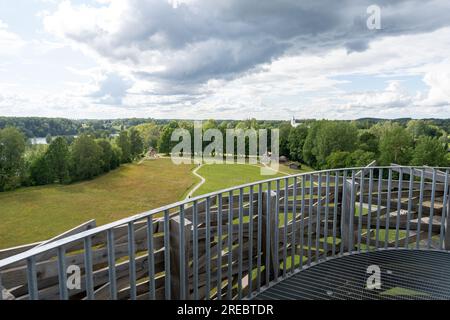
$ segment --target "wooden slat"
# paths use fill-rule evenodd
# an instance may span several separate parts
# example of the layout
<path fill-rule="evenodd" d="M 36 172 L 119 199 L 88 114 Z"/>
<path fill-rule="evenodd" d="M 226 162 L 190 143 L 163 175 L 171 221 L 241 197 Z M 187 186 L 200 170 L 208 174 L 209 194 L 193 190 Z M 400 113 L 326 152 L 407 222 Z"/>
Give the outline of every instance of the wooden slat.
<path fill-rule="evenodd" d="M 38 245 L 43 242 L 34 242 L 36 243 L 27 244 L 9 248 L 0 250 L 0 260 L 3 259 L 7 258 L 14 255 L 24 252 Z"/>

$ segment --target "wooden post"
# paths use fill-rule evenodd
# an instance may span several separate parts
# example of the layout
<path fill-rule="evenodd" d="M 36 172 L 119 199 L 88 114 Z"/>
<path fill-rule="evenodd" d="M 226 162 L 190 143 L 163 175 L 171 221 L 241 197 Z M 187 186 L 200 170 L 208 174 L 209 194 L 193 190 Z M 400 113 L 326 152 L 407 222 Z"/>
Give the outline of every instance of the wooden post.
<path fill-rule="evenodd" d="M 450 228 L 450 223 L 448 215 L 447 215 L 445 223 L 445 230 L 444 245 L 444 249 L 448 251 L 450 251 L 450 233 L 449 226 Z"/>
<path fill-rule="evenodd" d="M 448 208 L 442 208 L 442 214 L 446 214 L 445 220 L 444 239 L 444 249 L 450 251 L 450 187 L 447 187 L 447 190 L 443 190 L 445 191 L 443 192 L 447 194 L 447 203 L 443 205 L 447 207 Z"/>
<path fill-rule="evenodd" d="M 189 259 L 191 234 L 192 230 L 192 225 L 191 221 L 185 218 L 184 221 L 184 226 L 181 225 L 180 216 L 176 216 L 170 220 L 170 260 L 171 272 L 171 298 L 174 300 L 180 300 L 182 296 L 181 291 L 181 280 L 180 276 L 182 268 L 184 268 L 185 297 L 189 299 Z M 184 242 L 184 261 L 180 261 L 180 242 L 183 246 L 183 242 Z M 184 241 L 180 240 L 180 234 L 181 228 L 184 228 Z"/>
<path fill-rule="evenodd" d="M 270 206 L 268 209 L 268 202 L 269 196 L 268 191 L 262 193 L 262 248 L 263 252 L 262 257 L 262 262 L 265 266 L 266 262 L 267 255 L 270 254 L 270 265 L 265 267 L 269 269 L 270 275 L 270 279 L 265 279 L 265 271 L 263 274 L 263 278 L 265 281 L 267 283 L 273 279 L 274 275 L 274 264 L 278 262 L 275 261 L 275 239 L 274 234 L 276 226 L 275 223 L 276 201 L 277 199 L 275 190 L 270 192 Z M 270 241 L 270 248 L 267 247 L 267 222 L 268 216 L 270 225 L 269 227 Z"/>
<path fill-rule="evenodd" d="M 351 208 L 355 209 L 355 199 L 353 199 L 354 203 L 352 205 L 352 191 L 356 195 L 358 191 L 359 184 L 355 182 L 354 186 L 355 190 L 352 190 L 353 188 L 351 179 L 344 178 L 344 180 L 345 188 L 344 186 L 345 191 L 341 197 L 342 201 L 341 208 L 341 219 L 343 220 L 342 224 L 341 233 L 341 241 L 343 241 L 344 248 L 344 252 L 348 252 L 353 250 L 356 238 L 355 230 L 354 229 L 355 221 L 353 221 L 353 225 L 350 227 L 350 215 L 353 214 L 354 216 L 354 212 L 351 212 Z M 352 230 L 352 238 L 350 238 L 350 233 Z M 353 246 L 350 244 L 353 243 Z"/>
<path fill-rule="evenodd" d="M 343 185 L 346 186 L 342 189 L 345 190 L 340 198 L 342 199 L 341 202 L 341 241 L 343 241 L 344 248 L 344 252 L 348 252 L 349 250 L 353 250 L 353 245 L 350 249 L 350 244 L 351 240 L 350 236 L 350 214 L 355 214 L 349 210 L 353 207 L 355 210 L 355 198 L 353 205 L 351 197 L 353 191 L 356 197 L 361 180 L 365 177 L 366 170 L 362 169 L 355 174 L 355 180 L 360 176 L 360 183 L 355 181 L 355 190 L 353 190 L 352 180 L 344 177 Z M 354 230 L 354 226 L 351 226 L 352 230 L 353 237 L 352 242 L 354 244 L 357 236 Z M 376 161 L 373 161 L 364 168 L 369 168 L 376 165 Z M 359 214 L 359 219 L 363 218 L 362 217 L 362 213 Z"/>

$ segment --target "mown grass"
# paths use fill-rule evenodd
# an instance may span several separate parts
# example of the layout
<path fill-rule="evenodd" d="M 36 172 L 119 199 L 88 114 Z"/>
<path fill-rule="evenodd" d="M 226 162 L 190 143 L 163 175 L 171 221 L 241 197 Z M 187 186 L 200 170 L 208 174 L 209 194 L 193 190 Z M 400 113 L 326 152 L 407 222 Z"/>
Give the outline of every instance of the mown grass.
<path fill-rule="evenodd" d="M 108 223 L 135 214 L 165 205 L 182 199 L 188 189 L 198 182 L 198 178 L 191 174 L 194 165 L 173 165 L 170 159 L 159 159 L 136 164 L 125 165 L 114 171 L 92 180 L 65 186 L 57 185 L 24 188 L 10 192 L 0 193 L 0 248 L 4 248 L 48 239 L 91 219 L 96 219 L 98 225 Z"/>
<path fill-rule="evenodd" d="M 417 291 L 406 288 L 399 287 L 395 287 L 380 293 L 380 295 L 389 296 L 404 296 L 408 297 L 413 296 L 418 296 L 429 297 L 432 295 L 428 294 L 430 293 Z"/>
<path fill-rule="evenodd" d="M 204 184 L 193 194 L 196 195 L 200 195 L 227 188 L 253 182 L 279 177 L 285 176 L 288 174 L 296 174 L 313 170 L 305 166 L 302 170 L 297 170 L 291 169 L 287 166 L 280 164 L 279 171 L 272 175 L 261 175 L 261 167 L 256 165 L 240 164 L 211 164 L 209 165 L 205 165 L 196 172 L 206 179 Z M 284 187 L 283 180 L 279 186 Z M 271 188 L 275 188 L 275 183 L 273 183 Z"/>
<path fill-rule="evenodd" d="M 183 199 L 189 190 L 199 182 L 198 178 L 191 174 L 194 165 L 174 165 L 170 159 L 164 158 L 156 160 L 146 161 L 140 164 L 129 164 L 93 180 L 69 185 L 55 185 L 24 188 L 10 192 L 0 193 L 0 248 L 6 248 L 14 246 L 48 239 L 91 219 L 96 219 L 97 225 L 108 223 L 135 214 L 165 205 Z M 262 175 L 258 166 L 227 164 L 206 165 L 199 170 L 200 174 L 206 178 L 206 183 L 195 193 L 198 195 L 237 185 L 275 177 L 284 176 L 288 173 L 297 173 L 306 172 L 312 169 L 293 170 L 284 165 L 280 165 L 279 172 L 274 175 Z"/>

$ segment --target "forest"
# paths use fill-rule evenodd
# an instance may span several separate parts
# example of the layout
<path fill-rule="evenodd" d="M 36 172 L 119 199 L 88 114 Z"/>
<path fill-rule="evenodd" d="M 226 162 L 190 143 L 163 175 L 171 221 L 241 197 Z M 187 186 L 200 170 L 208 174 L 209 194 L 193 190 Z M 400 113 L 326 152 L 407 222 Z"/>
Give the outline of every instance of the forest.
<path fill-rule="evenodd" d="M 22 186 L 44 185 L 56 183 L 64 184 L 91 179 L 127 163 L 140 159 L 150 147 L 167 155 L 178 142 L 170 139 L 175 129 L 180 128 L 193 132 L 194 125 L 192 120 L 119 119 L 113 120 L 76 120 L 49 118 L 14 118 L 0 117 L 0 191 L 12 190 Z M 317 169 L 365 166 L 375 159 L 379 165 L 399 164 L 420 166 L 424 165 L 445 167 L 450 164 L 449 142 L 450 120 L 432 119 L 424 120 L 402 119 L 393 120 L 373 119 L 363 119 L 348 121 L 326 120 L 304 120 L 295 127 L 286 121 L 260 121 L 253 119 L 241 120 L 207 120 L 202 122 L 202 130 L 217 129 L 224 133 L 228 129 L 279 129 L 280 137 L 280 155 Z M 32 145 L 29 138 L 47 136 L 48 145 Z"/>

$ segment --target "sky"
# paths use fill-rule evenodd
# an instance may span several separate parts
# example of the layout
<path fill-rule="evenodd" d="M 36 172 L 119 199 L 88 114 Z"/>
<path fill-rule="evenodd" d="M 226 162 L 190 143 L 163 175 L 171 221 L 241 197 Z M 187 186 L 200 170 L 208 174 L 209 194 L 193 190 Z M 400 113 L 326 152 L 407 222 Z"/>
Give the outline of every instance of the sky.
<path fill-rule="evenodd" d="M 343 1 L 256 0 L 0 0 L 0 116 L 37 116 L 75 118 L 128 118 L 133 117 L 183 119 L 288 119 L 292 118 L 353 119 L 365 117 L 392 118 L 450 118 L 450 0 L 377 0 Z M 379 16 L 369 8 L 373 4 L 379 8 Z M 372 28 L 374 21 L 379 21 L 378 28 Z"/>

